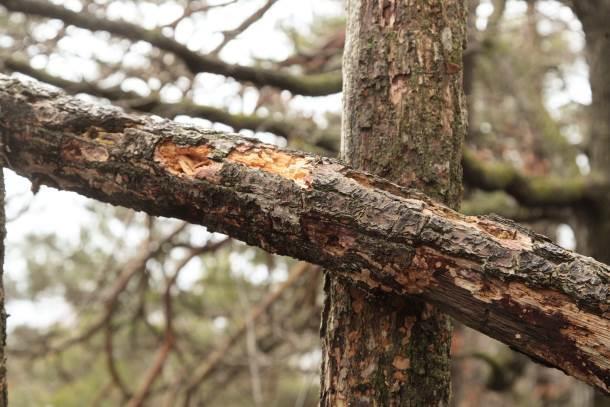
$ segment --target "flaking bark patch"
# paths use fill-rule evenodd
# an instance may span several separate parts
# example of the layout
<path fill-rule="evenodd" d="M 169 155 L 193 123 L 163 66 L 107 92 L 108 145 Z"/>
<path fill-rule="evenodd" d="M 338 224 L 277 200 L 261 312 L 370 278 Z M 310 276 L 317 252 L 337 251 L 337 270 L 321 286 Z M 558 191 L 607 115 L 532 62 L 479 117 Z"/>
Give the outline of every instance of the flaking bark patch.
<path fill-rule="evenodd" d="M 62 155 L 65 160 L 80 162 L 103 162 L 107 161 L 110 155 L 106 148 L 88 140 L 83 140 L 72 138 L 65 142 L 62 147 Z"/>
<path fill-rule="evenodd" d="M 228 160 L 243 164 L 249 167 L 260 169 L 267 172 L 272 173 L 293 181 L 302 188 L 307 188 L 311 187 L 312 178 L 311 173 L 310 159 L 292 154 L 287 154 L 281 151 L 267 147 L 238 146 L 231 151 L 227 158 Z"/>
<path fill-rule="evenodd" d="M 433 277 L 433 273 L 441 268 L 441 261 L 444 260 L 440 257 L 438 259 L 432 255 L 431 251 L 424 248 L 417 248 L 411 263 L 407 269 L 396 273 L 396 279 L 404 287 L 406 292 L 410 294 L 421 294 L 431 285 L 436 283 Z"/>
<path fill-rule="evenodd" d="M 556 352 L 545 350 L 537 354 L 547 365 L 559 367 L 582 380 L 588 380 L 600 388 L 607 391 L 607 384 L 610 380 L 610 374 L 602 368 L 610 357 L 610 350 L 607 346 L 610 341 L 610 322 L 607 318 L 590 313 L 578 307 L 565 295 L 554 290 L 534 289 L 521 282 L 506 282 L 494 278 L 480 279 L 481 275 L 468 268 L 452 268 L 449 272 L 455 286 L 460 287 L 475 299 L 489 305 L 488 311 L 490 315 L 488 323 L 493 326 L 505 318 L 507 313 L 518 315 L 521 322 L 529 328 L 514 334 L 513 342 L 515 348 L 526 353 L 532 352 L 535 339 L 544 338 L 563 352 Z"/>
<path fill-rule="evenodd" d="M 246 145 L 236 145 L 225 158 L 225 162 L 234 162 L 250 168 L 263 170 L 294 182 L 302 188 L 310 188 L 312 180 L 310 166 L 311 159 L 293 154 L 288 154 L 268 146 Z M 155 161 L 173 175 L 207 180 L 213 182 L 220 180 L 217 175 L 223 164 L 214 160 L 219 158 L 214 156 L 214 148 L 210 145 L 178 145 L 171 141 L 166 141 L 159 144 L 155 151 Z"/>

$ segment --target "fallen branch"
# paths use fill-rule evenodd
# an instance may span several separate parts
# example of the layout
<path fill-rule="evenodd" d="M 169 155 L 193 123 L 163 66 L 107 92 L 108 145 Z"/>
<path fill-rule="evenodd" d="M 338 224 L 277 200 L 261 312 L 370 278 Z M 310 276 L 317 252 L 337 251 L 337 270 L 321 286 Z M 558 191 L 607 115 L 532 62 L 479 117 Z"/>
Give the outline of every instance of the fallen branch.
<path fill-rule="evenodd" d="M 131 110 L 146 113 L 152 113 L 171 119 L 178 115 L 183 114 L 225 124 L 232 127 L 237 131 L 244 129 L 256 131 L 267 131 L 289 140 L 300 139 L 311 144 L 315 148 L 331 155 L 337 155 L 339 144 L 339 135 L 318 129 L 313 122 L 284 118 L 279 120 L 254 114 L 233 114 L 218 108 L 194 103 L 187 100 L 175 103 L 163 102 L 157 98 L 142 97 L 130 92 L 126 92 L 117 87 L 103 88 L 93 83 L 71 81 L 49 74 L 45 70 L 32 68 L 27 61 L 12 57 L 2 61 L 8 69 L 28 75 L 41 81 L 55 85 L 72 94 L 85 93 L 110 99 Z M 550 211 L 562 208 L 582 206 L 588 203 L 596 201 L 596 196 L 604 193 L 609 187 L 607 179 L 577 176 L 572 177 L 542 176 L 531 177 L 524 174 L 510 164 L 501 162 L 490 162 L 477 158 L 472 149 L 464 148 L 462 163 L 464 170 L 464 180 L 469 186 L 487 191 L 503 190 L 515 198 L 521 205 L 520 212 L 529 214 L 525 208 L 542 208 Z M 497 210 L 493 213 L 503 213 Z"/>
<path fill-rule="evenodd" d="M 494 162 L 487 162 L 476 157 L 471 150 L 465 148 L 462 160 L 464 171 L 464 177 L 471 185 L 486 191 L 503 190 L 512 196 L 521 204 L 526 207 L 559 207 L 583 205 L 587 202 L 594 202 L 596 194 L 602 194 L 608 190 L 607 180 L 591 176 L 587 177 L 577 176 L 573 177 L 545 176 L 527 176 L 508 163 Z"/>
<path fill-rule="evenodd" d="M 417 295 L 438 305 L 459 320 L 548 365 L 555 366 L 609 394 L 610 390 L 610 266 L 561 248 L 545 238 L 499 217 L 468 217 L 451 210 L 415 192 L 348 167 L 334 160 L 278 148 L 244 138 L 149 117 L 128 115 L 115 108 L 90 104 L 45 87 L 0 75 L 0 132 L 6 164 L 37 183 L 78 192 L 99 200 L 202 225 L 264 249 L 302 259 L 324 267 L 365 290 L 387 296 Z"/>

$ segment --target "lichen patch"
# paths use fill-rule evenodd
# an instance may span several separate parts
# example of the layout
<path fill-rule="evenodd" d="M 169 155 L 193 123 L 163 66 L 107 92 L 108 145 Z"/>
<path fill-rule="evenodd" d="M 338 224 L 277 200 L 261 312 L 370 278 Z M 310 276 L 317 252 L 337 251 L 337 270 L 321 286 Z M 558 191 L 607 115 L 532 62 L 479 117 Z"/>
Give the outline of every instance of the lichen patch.
<path fill-rule="evenodd" d="M 310 159 L 301 156 L 290 154 L 268 147 L 238 146 L 232 150 L 227 159 L 250 167 L 260 169 L 267 172 L 272 173 L 293 181 L 302 188 L 310 188 L 312 181 Z"/>

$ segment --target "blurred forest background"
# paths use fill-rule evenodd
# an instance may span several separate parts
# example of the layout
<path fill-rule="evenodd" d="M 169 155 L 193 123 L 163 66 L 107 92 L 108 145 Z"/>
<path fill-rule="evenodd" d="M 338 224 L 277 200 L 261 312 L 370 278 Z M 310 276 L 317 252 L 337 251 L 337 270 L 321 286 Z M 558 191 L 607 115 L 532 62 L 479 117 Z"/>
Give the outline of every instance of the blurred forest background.
<path fill-rule="evenodd" d="M 54 406 L 179 405 L 187 391 L 194 395 L 195 405 L 258 406 L 317 406 L 319 383 L 319 336 L 322 272 L 314 266 L 269 254 L 199 227 L 106 205 L 69 193 L 40 188 L 6 170 L 8 231 L 5 283 L 9 316 L 9 395 L 12 406 Z M 146 0 L 2 0 L 0 10 L 0 68 L 52 84 L 81 97 L 119 105 L 126 109 L 232 131 L 288 147 L 336 156 L 339 148 L 341 98 L 339 82 L 344 35 L 344 5 L 342 0 Z M 565 2 L 541 0 L 470 0 L 469 39 L 464 68 L 470 127 L 463 158 L 465 194 L 462 211 L 469 214 L 496 213 L 513 219 L 558 240 L 560 244 L 610 264 L 610 193 L 601 186 L 610 172 L 610 47 L 608 37 L 610 2 L 603 0 Z M 453 345 L 453 406 L 610 406 L 609 400 L 559 371 L 538 365 L 503 345 L 456 323 Z M 230 71 L 235 62 L 262 71 L 317 75 L 316 86 L 300 83 L 272 88 L 266 80 Z M 207 65 L 194 63 L 192 55 L 202 56 Z"/>

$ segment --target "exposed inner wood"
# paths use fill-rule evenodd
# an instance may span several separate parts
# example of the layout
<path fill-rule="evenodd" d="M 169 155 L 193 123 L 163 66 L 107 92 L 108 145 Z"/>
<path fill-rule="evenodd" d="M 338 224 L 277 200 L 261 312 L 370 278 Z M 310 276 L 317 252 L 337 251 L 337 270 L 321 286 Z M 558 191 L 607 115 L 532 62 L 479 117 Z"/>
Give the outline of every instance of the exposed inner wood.
<path fill-rule="evenodd" d="M 270 173 L 276 174 L 284 178 L 292 180 L 298 185 L 304 188 L 311 187 L 310 159 L 293 154 L 288 154 L 276 149 L 271 149 L 267 147 L 256 147 L 239 145 L 230 152 L 226 159 L 243 164 L 249 167 L 257 168 Z"/>
<path fill-rule="evenodd" d="M 293 181 L 301 187 L 306 188 L 311 187 L 310 158 L 300 157 L 293 154 L 288 154 L 269 146 L 236 145 L 225 158 L 226 160 L 242 164 L 248 167 L 265 171 Z M 214 162 L 210 155 L 214 152 L 214 147 L 207 145 L 177 145 L 170 141 L 164 141 L 158 145 L 155 151 L 155 160 L 173 175 L 214 180 L 214 176 L 221 166 L 218 162 Z"/>
<path fill-rule="evenodd" d="M 191 177 L 195 176 L 198 170 L 211 164 L 209 154 L 212 150 L 208 145 L 186 146 L 179 146 L 169 141 L 167 141 L 160 144 L 156 149 L 154 159 L 170 172 L 171 174 L 179 176 L 187 176 Z"/>

